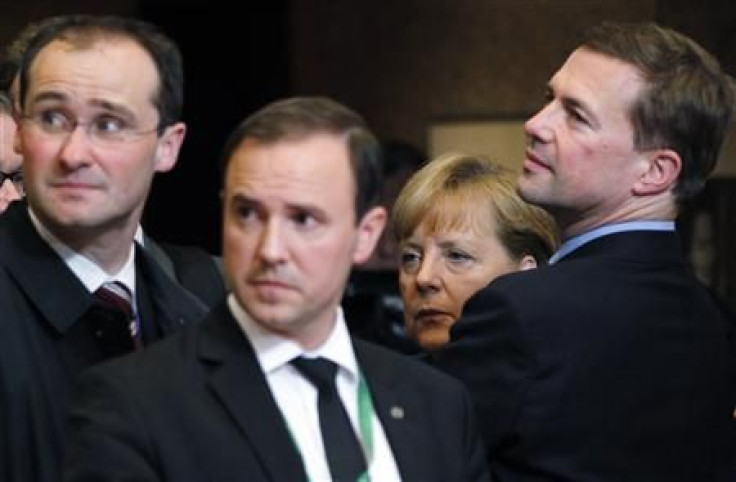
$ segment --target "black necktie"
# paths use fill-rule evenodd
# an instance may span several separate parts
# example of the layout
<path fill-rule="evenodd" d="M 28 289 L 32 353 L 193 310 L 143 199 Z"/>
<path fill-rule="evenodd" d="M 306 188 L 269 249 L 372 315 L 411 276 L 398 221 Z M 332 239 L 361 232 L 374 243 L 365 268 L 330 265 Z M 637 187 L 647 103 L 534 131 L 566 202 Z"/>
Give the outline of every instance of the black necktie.
<path fill-rule="evenodd" d="M 132 307 L 132 294 L 121 282 L 107 282 L 93 293 L 96 300 L 98 309 L 96 318 L 97 322 L 96 334 L 107 354 L 112 356 L 126 353 L 141 346 L 137 331 L 137 326 Z"/>
<path fill-rule="evenodd" d="M 338 365 L 324 358 L 309 359 L 300 357 L 292 360 L 292 364 L 318 389 L 318 410 L 324 447 L 331 474 L 333 480 L 341 482 L 355 482 L 359 476 L 366 471 L 366 463 L 362 449 L 351 424 L 347 413 L 339 397 L 336 387 L 335 380 Z"/>

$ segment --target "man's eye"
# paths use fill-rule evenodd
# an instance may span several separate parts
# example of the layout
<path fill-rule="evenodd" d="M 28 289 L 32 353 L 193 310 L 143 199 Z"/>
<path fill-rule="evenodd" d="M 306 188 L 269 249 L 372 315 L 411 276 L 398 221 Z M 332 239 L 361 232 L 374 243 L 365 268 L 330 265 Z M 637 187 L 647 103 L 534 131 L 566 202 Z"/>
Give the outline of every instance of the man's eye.
<path fill-rule="evenodd" d="M 105 116 L 97 118 L 94 122 L 94 131 L 105 134 L 110 134 L 119 133 L 126 130 L 127 126 L 125 122 L 120 119 L 114 117 Z"/>
<path fill-rule="evenodd" d="M 242 219 L 249 219 L 255 217 L 255 210 L 252 206 L 244 204 L 240 204 L 242 205 L 237 206 L 236 211 L 237 216 Z"/>
<path fill-rule="evenodd" d="M 45 110 L 37 113 L 35 117 L 38 124 L 42 125 L 43 127 L 55 130 L 66 130 L 71 124 L 68 118 L 61 111 L 51 110 Z"/>
<path fill-rule="evenodd" d="M 316 219 L 311 213 L 307 212 L 296 212 L 292 217 L 293 221 L 297 224 L 301 226 L 308 226 L 315 223 Z"/>
<path fill-rule="evenodd" d="M 568 111 L 568 115 L 571 120 L 577 123 L 588 125 L 588 119 L 583 114 L 578 111 L 574 109 L 569 109 Z"/>

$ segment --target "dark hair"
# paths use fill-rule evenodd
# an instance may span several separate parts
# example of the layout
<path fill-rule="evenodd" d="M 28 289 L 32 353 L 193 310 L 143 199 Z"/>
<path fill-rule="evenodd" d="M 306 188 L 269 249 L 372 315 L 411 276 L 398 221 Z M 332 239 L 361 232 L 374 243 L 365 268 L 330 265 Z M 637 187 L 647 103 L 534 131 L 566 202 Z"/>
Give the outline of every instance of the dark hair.
<path fill-rule="evenodd" d="M 12 83 L 18 71 L 18 65 L 4 57 L 0 62 L 0 91 L 4 92 L 9 93 L 11 88 Z"/>
<path fill-rule="evenodd" d="M 357 221 L 373 206 L 377 204 L 380 192 L 382 161 L 380 145 L 374 135 L 369 131 L 363 118 L 351 109 L 331 99 L 323 97 L 294 97 L 274 102 L 264 107 L 244 120 L 229 137 L 224 146 L 222 157 L 223 174 L 234 152 L 249 137 L 267 145 L 286 140 L 298 140 L 317 133 L 326 133 L 345 136 L 356 187 L 356 201 L 355 208 Z"/>
<path fill-rule="evenodd" d="M 12 116 L 13 112 L 12 101 L 8 93 L 4 90 L 0 90 L 0 112 Z"/>
<path fill-rule="evenodd" d="M 589 30 L 583 41 L 583 47 L 634 65 L 642 74 L 645 86 L 630 113 L 635 135 L 634 144 L 639 149 L 671 148 L 682 158 L 682 168 L 675 191 L 679 203 L 693 196 L 702 189 L 706 179 L 714 169 L 727 131 L 730 126 L 736 98 L 733 80 L 723 72 L 717 60 L 691 39 L 679 33 L 652 23 L 633 24 L 605 22 Z"/>
<path fill-rule="evenodd" d="M 43 18 L 39 21 L 26 24 L 10 43 L 6 46 L 2 62 L 0 64 L 0 88 L 11 94 L 11 98 L 15 95 L 11 90 L 12 85 L 15 79 L 19 74 L 24 55 L 29 43 L 40 30 L 51 24 L 63 21 L 65 17 L 61 16 Z M 11 99 L 16 101 L 18 99 Z"/>
<path fill-rule="evenodd" d="M 159 113 L 159 134 L 168 126 L 178 121 L 181 116 L 183 103 L 183 68 L 181 55 L 177 45 L 157 27 L 147 22 L 130 17 L 81 15 L 57 16 L 42 23 L 35 34 L 27 43 L 20 68 L 20 94 L 21 106 L 25 100 L 30 68 L 38 53 L 47 45 L 56 39 L 67 42 L 78 48 L 87 48 L 99 40 L 118 37 L 131 39 L 141 46 L 151 57 L 157 69 L 160 83 L 152 101 Z"/>

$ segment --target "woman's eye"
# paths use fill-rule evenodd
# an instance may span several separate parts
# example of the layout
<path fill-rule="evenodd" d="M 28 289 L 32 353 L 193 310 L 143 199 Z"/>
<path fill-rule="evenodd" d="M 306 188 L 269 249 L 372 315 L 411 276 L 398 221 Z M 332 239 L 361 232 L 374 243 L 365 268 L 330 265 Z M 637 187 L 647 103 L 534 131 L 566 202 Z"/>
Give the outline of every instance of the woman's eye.
<path fill-rule="evenodd" d="M 462 262 L 467 261 L 473 259 L 470 255 L 464 252 L 460 251 L 451 251 L 447 253 L 447 257 L 453 262 Z"/>
<path fill-rule="evenodd" d="M 412 266 L 419 262 L 420 257 L 419 257 L 418 253 L 411 251 L 403 251 L 400 256 L 400 262 L 402 266 Z"/>

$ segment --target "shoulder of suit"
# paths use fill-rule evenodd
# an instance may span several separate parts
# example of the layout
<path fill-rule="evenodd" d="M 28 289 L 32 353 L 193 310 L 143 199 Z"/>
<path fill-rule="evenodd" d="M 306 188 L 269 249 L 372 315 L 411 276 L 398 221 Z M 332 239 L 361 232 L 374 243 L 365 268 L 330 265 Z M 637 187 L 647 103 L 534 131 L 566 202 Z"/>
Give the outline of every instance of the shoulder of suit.
<path fill-rule="evenodd" d="M 385 372 L 389 372 L 393 376 L 398 376 L 418 383 L 422 380 L 438 383 L 443 381 L 452 384 L 460 385 L 459 381 L 434 367 L 428 362 L 415 355 L 407 355 L 371 342 L 353 338 L 356 354 L 365 371 L 374 371 L 365 368 L 364 364 L 376 364 Z"/>

